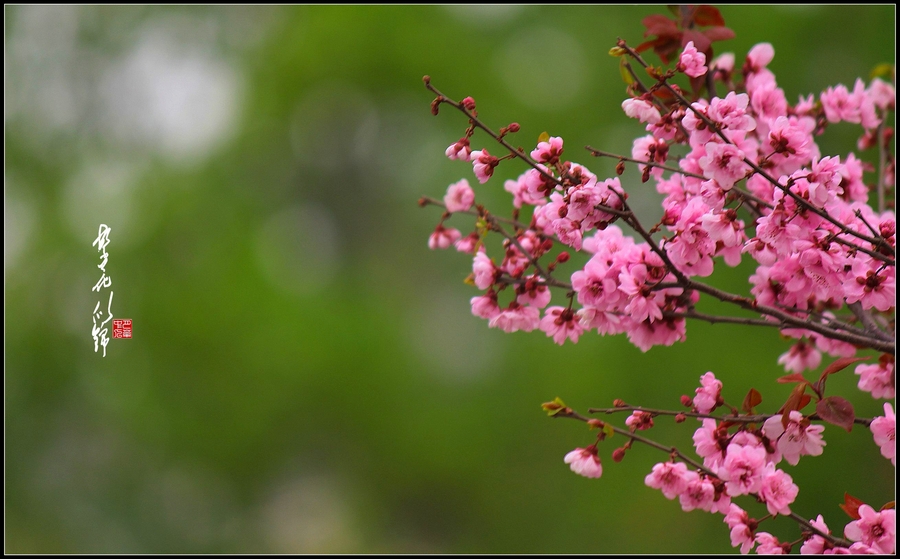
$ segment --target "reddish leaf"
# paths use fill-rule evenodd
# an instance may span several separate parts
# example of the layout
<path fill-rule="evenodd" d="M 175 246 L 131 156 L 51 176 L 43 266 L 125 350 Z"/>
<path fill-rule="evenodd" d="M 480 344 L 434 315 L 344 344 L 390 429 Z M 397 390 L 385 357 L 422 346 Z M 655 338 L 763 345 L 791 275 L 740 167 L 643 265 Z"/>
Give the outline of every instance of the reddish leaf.
<path fill-rule="evenodd" d="M 711 42 L 705 35 L 705 34 L 697 30 L 685 30 L 681 40 L 681 47 L 686 46 L 688 42 L 693 41 L 696 49 L 701 52 L 707 52 L 711 46 Z"/>
<path fill-rule="evenodd" d="M 883 506 L 882 506 L 880 510 L 882 511 L 896 508 L 896 501 L 890 501 Z"/>
<path fill-rule="evenodd" d="M 717 26 L 723 26 L 725 23 L 724 19 L 718 9 L 709 5 L 702 5 L 696 8 L 694 15 L 693 20 L 697 25 L 704 26 L 716 25 Z"/>
<path fill-rule="evenodd" d="M 680 33 L 675 22 L 670 19 L 660 15 L 646 17 L 642 22 L 647 29 L 644 34 L 644 37 L 649 37 L 655 35 L 662 37 L 669 37 L 679 35 Z"/>
<path fill-rule="evenodd" d="M 859 507 L 865 503 L 859 499 L 852 496 L 845 492 L 845 503 L 838 506 L 854 520 L 859 520 L 860 516 L 858 511 Z"/>
<path fill-rule="evenodd" d="M 802 410 L 811 400 L 811 396 L 808 394 L 804 393 L 800 398 L 798 410 Z"/>
<path fill-rule="evenodd" d="M 702 33 L 712 42 L 734 39 L 735 35 L 734 31 L 726 27 L 713 27 L 706 29 Z"/>
<path fill-rule="evenodd" d="M 810 383 L 799 373 L 792 373 L 792 374 L 780 377 L 776 381 L 779 383 L 787 383 L 796 382 L 808 384 Z"/>
<path fill-rule="evenodd" d="M 825 369 L 822 374 L 822 379 L 826 376 L 837 372 L 856 362 L 868 360 L 870 357 L 843 357 L 836 360 Z"/>
<path fill-rule="evenodd" d="M 753 408 L 758 405 L 762 402 L 762 397 L 760 393 L 752 387 L 745 397 L 742 406 L 742 410 L 746 412 L 751 413 Z"/>
<path fill-rule="evenodd" d="M 855 418 L 855 414 L 852 405 L 845 399 L 835 396 L 831 396 L 821 399 L 816 406 L 816 411 L 821 418 L 827 422 L 841 427 L 850 433 Z"/>
<path fill-rule="evenodd" d="M 791 411 L 802 409 L 803 397 L 805 394 L 806 384 L 801 383 L 795 386 L 784 405 L 780 411 L 782 414 L 782 426 L 786 429 L 789 422 L 789 416 Z"/>

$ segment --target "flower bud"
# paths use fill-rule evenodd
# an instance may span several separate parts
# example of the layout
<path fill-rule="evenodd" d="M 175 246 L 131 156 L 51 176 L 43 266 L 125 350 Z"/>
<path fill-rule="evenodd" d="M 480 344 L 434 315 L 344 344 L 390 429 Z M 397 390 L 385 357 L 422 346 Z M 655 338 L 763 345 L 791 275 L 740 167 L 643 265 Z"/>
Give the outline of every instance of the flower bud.
<path fill-rule="evenodd" d="M 475 109 L 476 105 L 474 99 L 471 97 L 467 97 L 462 100 L 462 104 L 467 110 L 471 111 Z"/>
<path fill-rule="evenodd" d="M 692 399 L 688 396 L 686 395 L 682 395 L 680 400 L 682 405 L 689 408 L 693 407 L 693 403 Z"/>
<path fill-rule="evenodd" d="M 570 257 L 569 253 L 565 251 L 562 251 L 557 257 L 557 262 L 562 263 L 564 263 L 568 261 Z"/>
<path fill-rule="evenodd" d="M 615 449 L 612 454 L 612 458 L 614 462 L 618 463 L 622 461 L 625 455 L 626 450 L 623 446 Z"/>
<path fill-rule="evenodd" d="M 682 423 L 687 420 L 687 416 L 683 413 L 677 413 L 674 418 L 676 423 Z"/>

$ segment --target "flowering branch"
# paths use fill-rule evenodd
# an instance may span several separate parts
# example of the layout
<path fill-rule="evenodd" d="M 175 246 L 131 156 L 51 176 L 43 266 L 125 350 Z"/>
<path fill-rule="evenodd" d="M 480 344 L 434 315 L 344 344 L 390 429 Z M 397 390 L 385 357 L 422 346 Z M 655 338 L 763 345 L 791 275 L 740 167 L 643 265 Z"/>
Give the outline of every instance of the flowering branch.
<path fill-rule="evenodd" d="M 717 480 L 721 484 L 726 483 L 715 472 L 707 468 L 680 451 L 677 447 L 666 446 L 650 439 L 635 434 L 633 430 L 628 430 L 603 422 L 598 425 L 598 420 L 585 417 L 579 414 L 570 408 L 566 407 L 554 412 L 551 417 L 566 417 L 584 422 L 589 425 L 619 434 L 626 437 L 630 440 L 644 444 L 667 454 L 673 459 L 677 458 L 708 477 Z M 853 542 L 833 536 L 829 533 L 818 528 L 804 518 L 793 512 L 783 514 L 793 520 L 805 531 L 812 535 L 820 536 L 832 546 L 849 548 Z M 609 413 L 630 410 L 641 413 L 674 415 L 716 418 L 705 414 L 692 414 L 680 412 L 668 412 L 664 410 L 650 410 L 629 406 L 618 407 L 620 408 L 604 409 L 589 408 L 589 413 L 596 413 L 600 412 Z M 749 422 L 747 417 L 726 417 L 720 419 L 730 422 L 756 423 L 774 417 L 767 415 L 751 417 Z M 765 502 L 765 498 L 755 492 L 747 494 L 761 502 Z M 600 439 L 605 437 L 601 434 Z"/>
<path fill-rule="evenodd" d="M 881 237 L 869 237 L 850 229 L 832 217 L 826 212 L 814 206 L 772 177 L 758 165 L 745 156 L 742 161 L 770 183 L 780 189 L 794 200 L 797 204 L 821 217 L 837 227 L 841 232 L 858 238 L 874 245 L 885 251 L 891 257 L 895 255 L 894 249 Z M 711 130 L 726 143 L 733 145 L 733 141 L 725 135 L 721 128 L 681 95 L 678 89 L 667 83 L 668 75 L 659 77 L 659 83 L 685 107 L 689 109 Z M 619 39 L 617 45 L 624 50 L 646 69 L 650 66 L 642 59 L 640 55 L 628 46 L 624 40 Z M 893 258 L 873 252 L 870 255 L 891 265 L 895 263 Z M 850 246 L 861 250 L 865 250 L 855 245 L 846 243 Z M 846 242 L 836 237 L 835 242 Z"/>
<path fill-rule="evenodd" d="M 742 552 L 781 553 L 800 543 L 802 553 L 824 553 L 841 547 L 853 552 L 893 553 L 895 546 L 895 515 L 890 505 L 879 511 L 847 495 L 843 507 L 853 521 L 844 528 L 845 540 L 831 535 L 821 516 L 810 521 L 789 510 L 800 488 L 777 465 L 782 459 L 795 466 L 801 456 L 822 454 L 824 422 L 850 431 L 854 424 L 867 427 L 884 457 L 895 463 L 894 407 L 884 404 L 885 416 L 859 419 L 848 400 L 825 392 L 827 378 L 854 364 L 859 388 L 877 398 L 894 398 L 896 218 L 884 199 L 894 180 L 894 160 L 888 152 L 893 130 L 885 124 L 895 104 L 893 86 L 875 79 L 868 88 L 858 79 L 851 94 L 843 85 L 789 105 L 767 66 L 775 52 L 766 42 L 752 48 L 743 66 L 743 82 L 733 85 L 733 54 L 709 62 L 712 42 L 734 36 L 713 6 L 677 7 L 679 20 L 652 15 L 643 21 L 652 39 L 633 50 L 621 38 L 609 54 L 618 56 L 630 97 L 621 104 L 626 115 L 644 122 L 648 135 L 635 139 L 630 157 L 586 147 L 593 156 L 617 159 L 616 176 L 603 180 L 582 165 L 563 159 L 563 139 L 542 134 L 534 151 L 512 146 L 505 137 L 520 130 L 516 122 L 495 132 L 478 118 L 474 99 L 451 100 L 424 78 L 427 89 L 436 95 L 431 112 L 448 103 L 469 119 L 464 136 L 445 150 L 449 159 L 469 162 L 479 183 L 487 183 L 503 160 L 521 159 L 528 170 L 502 186 L 512 195 L 512 218 L 498 217 L 475 201 L 475 192 L 465 178 L 449 186 L 443 201 L 423 196 L 419 204 L 444 208 L 428 247 L 450 248 L 473 255 L 469 282 L 484 293 L 471 299 L 472 313 L 506 332 L 541 330 L 560 345 L 593 329 L 602 335 L 624 333 L 641 351 L 685 340 L 687 319 L 744 326 L 769 326 L 798 341 L 777 360 L 790 374 L 777 380 L 796 384 L 788 399 L 775 415 L 755 413 L 762 395 L 751 389 L 740 408 L 724 404 L 720 383 L 711 372 L 704 375 L 694 398 L 681 397 L 689 412 L 672 412 L 617 403 L 615 408 L 590 408 L 589 413 L 631 412 L 624 429 L 581 416 L 557 400 L 543 405 L 550 415 L 579 419 L 600 430 L 596 443 L 567 453 L 564 460 L 578 474 L 595 478 L 603 472 L 596 444 L 618 432 L 628 441 L 612 453 L 618 463 L 635 441 L 667 453 L 672 459 L 653 468 L 645 483 L 680 501 L 685 512 L 697 508 L 725 515 L 732 541 Z M 821 157 L 813 136 L 842 120 L 861 124 L 865 131 L 857 146 L 879 148 L 878 214 L 868 203 L 870 189 L 863 181 L 863 163 L 855 157 Z M 662 218 L 649 230 L 632 210 L 619 179 L 627 162 L 638 164 L 644 184 L 652 178 L 664 198 Z M 692 437 L 702 463 L 635 432 L 650 428 L 658 415 L 674 415 L 677 424 L 692 416 L 703 424 Z M 697 279 L 711 276 L 718 261 L 736 267 L 747 253 L 757 262 L 748 296 L 728 292 Z M 756 529 L 761 521 L 779 515 L 791 517 L 801 526 L 802 537 L 792 545 Z M 701 294 L 758 315 L 754 317 L 713 315 L 696 310 Z M 472 151 L 471 140 L 476 129 L 484 131 L 508 153 L 496 158 L 485 149 Z M 745 494 L 766 505 L 769 515 L 758 521 L 730 501 Z M 650 67 L 638 53 L 651 47 L 664 60 L 682 50 L 673 70 Z M 588 255 L 569 281 L 553 277 L 570 258 L 568 249 Z M 467 236 L 444 224 L 455 212 L 476 217 L 475 230 Z M 484 239 L 491 232 L 503 237 L 502 260 L 489 258 Z M 836 357 L 812 383 L 800 373 L 819 367 L 823 353 Z M 656 83 L 642 84 L 628 58 L 639 63 Z M 872 357 L 854 357 L 862 348 L 882 352 L 876 364 L 861 364 Z M 688 95 L 671 81 L 679 72 L 691 79 Z M 552 288 L 565 290 L 564 305 L 550 306 Z M 673 144 L 689 149 L 673 164 L 667 163 Z M 545 259 L 558 243 L 567 247 L 551 260 Z M 716 81 L 729 89 L 724 98 L 716 95 Z M 815 399 L 815 411 L 807 416 L 800 411 Z M 630 227 L 635 236 L 626 236 L 618 225 Z M 722 405 L 731 415 L 712 415 Z M 745 225 L 741 208 L 753 219 Z"/>

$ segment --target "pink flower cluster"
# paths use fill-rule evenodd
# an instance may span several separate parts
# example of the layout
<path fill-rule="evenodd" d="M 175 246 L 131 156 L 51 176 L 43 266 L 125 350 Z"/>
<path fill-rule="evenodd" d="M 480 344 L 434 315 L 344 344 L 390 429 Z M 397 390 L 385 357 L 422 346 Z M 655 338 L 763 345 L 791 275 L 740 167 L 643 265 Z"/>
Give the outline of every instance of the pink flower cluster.
<path fill-rule="evenodd" d="M 711 418 L 703 419 L 693 438 L 697 454 L 703 458 L 703 470 L 690 470 L 684 462 L 665 462 L 657 464 L 645 478 L 645 485 L 660 490 L 667 499 L 678 498 L 684 511 L 697 509 L 724 514 L 731 533 L 732 544 L 746 554 L 756 545 L 759 554 L 782 554 L 790 551 L 790 545 L 784 544 L 767 532 L 757 532 L 758 523 L 731 499 L 748 494 L 765 504 L 770 515 L 787 515 L 800 490 L 789 475 L 776 466 L 783 459 L 795 466 L 802 455 L 816 456 L 821 454 L 826 443 L 822 440 L 823 426 L 811 424 L 799 411 L 790 411 L 786 426 L 780 414 L 770 417 L 758 432 L 740 426 L 735 434 L 729 432 L 730 427 Z M 802 553 L 893 553 L 895 545 L 895 519 L 893 509 L 876 513 L 866 504 L 860 507 L 860 519 L 847 525 L 845 532 L 848 539 L 857 543 L 850 548 L 835 548 L 821 536 L 812 535 L 803 544 Z M 885 457 L 894 460 L 894 413 L 889 404 L 885 404 L 886 415 L 873 421 L 871 429 Z M 704 403 L 718 398 L 721 385 L 711 372 L 701 377 L 701 385 L 694 400 L 695 409 L 708 414 L 715 406 Z M 824 533 L 830 533 L 820 517 L 810 523 Z"/>
<path fill-rule="evenodd" d="M 895 106 L 895 88 L 882 80 L 835 86 L 791 104 L 768 67 L 775 53 L 767 42 L 753 47 L 740 68 L 729 53 L 710 62 L 690 41 L 679 57 L 676 70 L 692 78 L 691 83 L 718 81 L 729 88 L 722 96 L 694 96 L 695 101 L 663 102 L 655 93 L 672 73 L 652 88 L 636 89 L 621 105 L 625 115 L 641 122 L 646 133 L 632 142 L 631 158 L 663 197 L 661 215 L 648 232 L 631 211 L 620 178 L 627 158 L 621 155 L 616 176 L 603 180 L 583 165 L 564 159 L 563 138 L 543 136 L 532 151 L 519 148 L 498 159 L 485 149 L 472 151 L 469 140 L 478 122 L 472 118 L 466 136 L 447 148 L 447 158 L 469 162 L 479 183 L 487 184 L 502 161 L 520 157 L 530 168 L 503 185 L 512 198 L 513 220 L 500 220 L 475 202 L 475 193 L 465 179 L 450 186 L 443 201 L 446 211 L 428 241 L 430 249 L 451 247 L 472 256 L 472 272 L 467 281 L 483 292 L 470 300 L 472 313 L 505 332 L 541 330 L 556 343 L 577 342 L 584 333 L 625 334 L 641 351 L 686 339 L 686 323 L 702 293 L 757 311 L 785 336 L 796 341 L 777 361 L 788 371 L 797 374 L 820 367 L 824 355 L 852 358 L 860 347 L 886 348 L 896 303 L 896 218 L 893 211 L 877 211 L 870 206 L 863 161 L 853 153 L 824 157 L 815 139 L 832 123 L 847 122 L 862 126 L 858 149 L 886 145 L 892 131 L 881 126 Z M 744 553 L 785 554 L 793 547 L 767 532 L 732 500 L 749 495 L 765 505 L 770 516 L 788 515 L 800 489 L 779 464 L 797 465 L 801 457 L 822 455 L 824 428 L 791 407 L 759 424 L 730 419 L 703 418 L 692 439 L 703 464 L 671 461 L 656 464 L 644 482 L 688 511 L 697 509 L 724 515 L 733 545 Z M 895 512 L 860 505 L 859 516 L 843 529 L 851 547 L 835 546 L 834 539 L 806 531 L 800 553 L 895 553 Z M 877 398 L 895 398 L 894 356 L 886 352 L 876 364 L 857 364 L 858 388 Z M 709 277 L 721 260 L 729 267 L 752 263 L 747 296 L 724 294 L 694 279 Z M 722 383 L 708 371 L 692 397 L 682 397 L 695 414 L 706 416 L 722 405 Z M 892 404 L 884 404 L 885 415 L 872 420 L 869 428 L 882 455 L 895 464 L 895 416 Z M 596 479 L 603 473 L 596 444 L 570 451 L 563 460 L 578 475 Z M 452 215 L 477 208 L 478 226 L 467 236 L 442 224 Z M 631 435 L 653 427 L 653 414 L 637 410 L 625 421 Z M 502 252 L 490 257 L 483 237 L 494 230 L 503 234 Z M 888 155 L 878 180 L 882 186 L 894 186 L 894 161 Z M 554 273 L 570 259 L 569 250 L 584 256 L 566 279 Z M 551 287 L 565 291 L 565 304 L 552 305 Z M 831 534 L 821 515 L 809 523 L 822 534 Z M 856 343 L 867 335 L 885 342 L 881 345 Z M 636 238 L 622 233 L 621 222 L 638 232 Z M 812 389 L 821 398 L 826 374 Z M 616 462 L 623 458 L 627 445 L 612 454 Z M 738 90 L 733 87 L 737 67 L 742 75 Z M 474 111 L 474 101 L 467 97 L 463 106 Z M 519 128 L 502 128 L 499 137 Z"/>
<path fill-rule="evenodd" d="M 489 291 L 472 302 L 473 313 L 506 332 L 540 330 L 559 343 L 578 340 L 585 331 L 625 335 L 644 352 L 654 345 L 670 345 L 687 337 L 684 314 L 698 300 L 698 292 L 680 289 L 675 272 L 687 277 L 711 276 L 718 258 L 735 267 L 746 254 L 758 263 L 749 288 L 757 304 L 786 310 L 806 320 L 810 310 L 858 303 L 864 311 L 891 312 L 895 303 L 895 267 L 877 256 L 895 245 L 896 221 L 893 212 L 876 213 L 868 204 L 861 161 L 851 153 L 844 157 L 822 157 L 814 136 L 821 132 L 812 100 L 802 98 L 792 107 L 767 66 L 775 54 L 770 44 L 759 44 L 750 51 L 743 67 L 745 90 L 666 109 L 647 96 L 624 100 L 624 113 L 645 123 L 648 134 L 634 141 L 632 157 L 653 164 L 640 166 L 664 196 L 662 225 L 670 232 L 658 247 L 635 241 L 613 223 L 620 219 L 627 196 L 617 177 L 601 180 L 583 165 L 563 160 L 563 139 L 551 136 L 530 152 L 532 168 L 504 184 L 518 212 L 531 208 L 531 221 L 505 241 L 503 261 L 498 264 L 485 256 L 477 234 L 467 236 L 440 225 L 428 241 L 431 248 L 455 248 L 474 254 L 473 272 L 476 286 Z M 847 121 L 861 124 L 867 134 L 880 124 L 877 112 L 893 107 L 894 92 L 890 85 L 875 79 L 868 88 L 859 80 L 850 93 L 842 85 L 821 94 L 819 114 L 828 122 Z M 591 255 L 583 267 L 570 275 L 578 305 L 550 306 L 550 282 L 537 263 L 558 244 Z M 823 353 L 836 356 L 854 355 L 856 347 L 800 327 L 782 330 L 800 341 L 779 360 L 789 372 L 818 367 Z M 484 149 L 471 151 L 468 135 L 447 148 L 448 158 L 471 161 L 477 181 L 486 184 L 501 161 Z M 469 210 L 475 194 L 463 180 L 449 188 L 444 202 L 449 213 Z M 707 71 L 705 56 L 689 42 L 679 60 L 679 69 L 695 77 Z M 884 375 L 865 368 L 860 384 L 885 395 Z M 671 173 L 664 170 L 671 146 L 682 143 L 688 150 Z M 739 199 L 755 208 L 751 224 L 738 216 Z M 713 65 L 719 75 L 735 63 L 721 57 Z M 512 286 L 516 294 L 501 305 L 497 294 Z M 883 238 L 881 246 L 860 239 L 875 231 Z M 741 188 L 741 196 L 730 195 L 734 188 Z"/>

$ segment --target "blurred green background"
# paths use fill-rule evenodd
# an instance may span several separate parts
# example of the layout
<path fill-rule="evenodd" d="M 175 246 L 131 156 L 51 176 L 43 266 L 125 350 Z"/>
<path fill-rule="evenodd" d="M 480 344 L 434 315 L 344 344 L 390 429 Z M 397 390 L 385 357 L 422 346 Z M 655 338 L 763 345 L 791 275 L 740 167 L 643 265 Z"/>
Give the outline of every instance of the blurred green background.
<path fill-rule="evenodd" d="M 433 253 L 425 245 L 440 212 L 415 205 L 421 195 L 441 197 L 449 183 L 472 175 L 470 165 L 446 160 L 442 151 L 460 137 L 467 123 L 449 108 L 432 117 L 422 75 L 451 97 L 474 96 L 481 116 L 495 128 L 517 120 L 523 128 L 515 140 L 529 149 L 542 131 L 565 138 L 569 155 L 607 177 L 613 166 L 576 155 L 583 144 L 625 154 L 642 128 L 621 113 L 624 86 L 609 50 L 618 36 L 638 45 L 644 16 L 666 10 L 650 6 L 422 6 L 116 7 L 6 6 L 5 11 L 5 361 L 6 551 L 14 553 L 578 553 L 733 552 L 721 516 L 681 509 L 642 481 L 661 454 L 636 446 L 619 465 L 609 459 L 616 440 L 601 446 L 605 476 L 591 481 L 572 474 L 561 458 L 594 438 L 581 423 L 549 420 L 538 405 L 559 395 L 576 409 L 610 405 L 613 399 L 673 409 L 709 369 L 725 380 L 724 397 L 737 404 L 751 386 L 760 389 L 770 412 L 789 394 L 775 360 L 789 345 L 774 332 L 690 324 L 687 343 L 642 353 L 621 337 L 584 336 L 579 344 L 559 347 L 539 332 L 503 334 L 470 314 L 469 257 L 455 252 Z M 867 75 L 878 63 L 895 61 L 895 6 L 727 6 L 720 9 L 737 38 L 715 46 L 742 58 L 754 43 L 771 41 L 777 53 L 771 67 L 789 100 Z M 809 519 L 820 513 L 837 533 L 847 520 L 837 507 L 845 490 L 878 507 L 893 495 L 894 472 L 865 431 L 850 435 L 828 426 L 826 453 L 788 470 L 802 486 L 794 510 Z M 134 320 L 134 339 L 110 341 L 106 358 L 93 351 L 91 312 L 97 302 L 98 254 L 91 245 L 102 222 L 111 227 L 107 272 L 113 280 L 113 315 Z M 524 168 L 506 163 L 477 195 L 497 211 L 510 206 L 501 179 L 516 177 Z M 850 371 L 828 384 L 848 395 L 863 415 L 880 413 L 881 405 L 857 391 Z M 655 220 L 657 199 L 629 168 L 625 180 L 639 210 Z M 821 141 L 822 152 L 847 154 L 859 129 L 839 124 Z M 691 427 L 660 420 L 652 434 L 662 442 L 689 447 Z M 746 293 L 749 267 L 722 271 L 716 285 Z M 795 526 L 781 518 L 762 529 L 794 539 Z M 470 231 L 471 223 L 455 216 L 448 224 Z M 764 508 L 743 502 L 758 517 Z"/>

